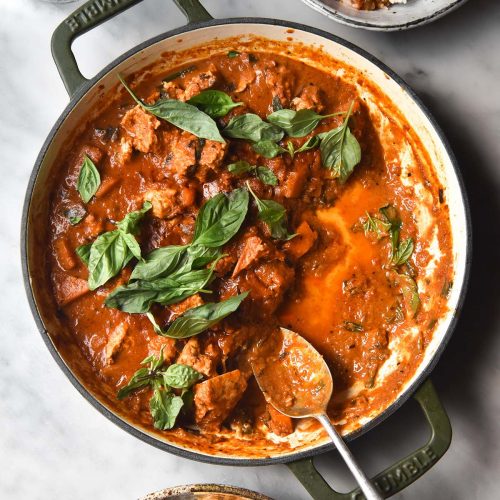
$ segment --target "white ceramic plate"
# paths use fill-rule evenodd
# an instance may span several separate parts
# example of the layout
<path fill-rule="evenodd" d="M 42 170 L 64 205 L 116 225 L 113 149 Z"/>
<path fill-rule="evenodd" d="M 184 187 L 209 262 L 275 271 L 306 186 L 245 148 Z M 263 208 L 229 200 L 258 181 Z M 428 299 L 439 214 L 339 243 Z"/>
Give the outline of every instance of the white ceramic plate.
<path fill-rule="evenodd" d="M 408 29 L 429 23 L 440 18 L 464 4 L 468 0 L 407 0 L 407 4 L 395 4 L 388 8 L 371 11 L 361 11 L 351 6 L 349 0 L 303 0 L 303 2 L 330 18 L 336 21 L 349 26 L 371 30 L 386 31 L 396 31 Z"/>

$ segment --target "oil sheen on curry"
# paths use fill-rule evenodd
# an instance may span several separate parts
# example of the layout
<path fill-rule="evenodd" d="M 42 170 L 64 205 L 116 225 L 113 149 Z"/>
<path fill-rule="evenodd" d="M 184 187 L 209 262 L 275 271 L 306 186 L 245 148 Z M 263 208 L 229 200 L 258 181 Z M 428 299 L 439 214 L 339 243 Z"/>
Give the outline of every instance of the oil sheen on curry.
<path fill-rule="evenodd" d="M 128 421 L 169 442 L 213 454 L 221 453 L 276 454 L 302 448 L 322 432 L 312 420 L 293 421 L 267 405 L 252 374 L 251 357 L 259 355 L 256 347 L 284 327 L 302 334 L 324 357 L 333 375 L 334 395 L 327 411 L 342 432 L 350 432 L 393 402 L 418 367 L 438 321 L 446 309 L 446 297 L 452 281 L 450 224 L 444 192 L 416 135 L 384 95 L 359 75 L 354 82 L 343 77 L 348 70 L 337 66 L 330 71 L 286 56 L 286 51 L 242 44 L 235 50 L 228 46 L 206 57 L 185 53 L 182 66 L 117 78 L 116 92 L 71 142 L 58 163 L 50 220 L 50 254 L 47 262 L 57 314 L 87 364 L 84 383 L 109 407 Z M 379 114 L 367 105 L 362 89 L 378 94 Z"/>

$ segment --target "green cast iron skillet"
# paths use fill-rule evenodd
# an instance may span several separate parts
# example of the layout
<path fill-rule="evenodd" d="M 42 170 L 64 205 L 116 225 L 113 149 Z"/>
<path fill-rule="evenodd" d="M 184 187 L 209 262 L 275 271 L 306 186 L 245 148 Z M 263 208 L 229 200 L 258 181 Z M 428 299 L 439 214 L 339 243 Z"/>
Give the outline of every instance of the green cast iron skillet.
<path fill-rule="evenodd" d="M 345 438 L 349 441 L 372 429 L 395 411 L 411 396 L 418 402 L 430 427 L 431 434 L 427 443 L 374 477 L 375 484 L 386 498 L 400 491 L 428 471 L 444 454 L 450 445 L 452 432 L 448 417 L 428 376 L 442 353 L 454 329 L 465 295 L 470 267 L 471 249 L 471 236 L 469 208 L 461 176 L 452 153 L 444 136 L 430 114 L 410 88 L 393 72 L 374 57 L 348 42 L 326 32 L 296 23 L 260 18 L 239 18 L 214 20 L 197 0 L 174 0 L 176 4 L 187 17 L 188 25 L 168 32 L 149 40 L 125 53 L 114 61 L 93 78 L 87 81 L 81 74 L 71 50 L 73 39 L 137 3 L 142 0 L 91 0 L 79 8 L 55 30 L 52 40 L 52 52 L 58 70 L 71 98 L 70 102 L 53 127 L 42 148 L 34 166 L 25 197 L 21 234 L 22 268 L 28 300 L 37 325 L 51 354 L 73 385 L 95 408 L 117 425 L 131 434 L 152 445 L 174 454 L 195 460 L 222 465 L 245 465 L 250 466 L 286 463 L 314 499 L 360 499 L 364 497 L 358 488 L 345 494 L 336 492 L 325 481 L 313 466 L 313 456 L 333 449 L 330 444 L 286 455 L 260 459 L 234 458 L 211 456 L 171 445 L 139 430 L 112 413 L 85 388 L 65 363 L 48 333 L 38 306 L 30 271 L 30 222 L 33 216 L 33 196 L 43 171 L 42 164 L 49 149 L 68 115 L 101 78 L 121 63 L 155 43 L 183 33 L 192 33 L 202 28 L 218 26 L 223 27 L 248 24 L 266 26 L 278 26 L 306 32 L 341 45 L 356 53 L 375 65 L 399 85 L 413 100 L 431 124 L 450 160 L 458 183 L 464 215 L 464 244 L 465 260 L 463 278 L 453 286 L 459 287 L 459 293 L 451 321 L 431 360 L 409 387 L 384 411 L 368 423 Z"/>

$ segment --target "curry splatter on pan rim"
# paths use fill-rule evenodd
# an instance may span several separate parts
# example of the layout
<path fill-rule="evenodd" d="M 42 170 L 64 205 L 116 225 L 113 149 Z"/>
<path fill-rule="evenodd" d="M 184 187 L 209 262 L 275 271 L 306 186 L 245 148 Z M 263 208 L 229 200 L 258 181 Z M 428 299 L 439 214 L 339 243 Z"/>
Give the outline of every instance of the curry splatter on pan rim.
<path fill-rule="evenodd" d="M 319 445 L 307 450 L 274 457 L 254 459 L 213 456 L 177 447 L 157 439 L 134 427 L 113 413 L 95 398 L 80 382 L 65 363 L 52 341 L 44 326 L 35 301 L 28 266 L 28 250 L 27 243 L 29 211 L 33 192 L 45 156 L 55 136 L 69 114 L 87 92 L 94 87 L 96 83 L 118 65 L 153 44 L 174 36 L 207 27 L 250 24 L 275 26 L 303 31 L 334 42 L 356 53 L 376 66 L 399 85 L 410 97 L 430 123 L 434 133 L 444 148 L 453 168 L 459 186 L 462 204 L 465 215 L 465 252 L 466 256 L 465 269 L 457 303 L 446 332 L 432 358 L 413 383 L 385 410 L 367 424 L 347 436 L 347 440 L 352 440 L 373 428 L 397 410 L 412 395 L 428 376 L 437 362 L 450 338 L 457 321 L 465 297 L 470 269 L 471 255 L 471 236 L 469 208 L 462 178 L 455 158 L 444 135 L 428 111 L 408 85 L 391 70 L 375 58 L 352 44 L 326 32 L 299 24 L 271 19 L 249 18 L 238 18 L 234 19 L 213 20 L 191 24 L 185 27 L 175 29 L 146 41 L 117 58 L 92 79 L 84 83 L 73 95 L 70 102 L 53 127 L 39 154 L 30 178 L 23 209 L 21 236 L 22 267 L 25 286 L 30 306 L 37 325 L 48 348 L 57 363 L 78 391 L 97 409 L 105 416 L 126 431 L 144 441 L 168 452 L 188 458 L 215 464 L 228 465 L 267 465 L 275 463 L 285 463 L 304 459 L 332 449 L 331 445 Z"/>

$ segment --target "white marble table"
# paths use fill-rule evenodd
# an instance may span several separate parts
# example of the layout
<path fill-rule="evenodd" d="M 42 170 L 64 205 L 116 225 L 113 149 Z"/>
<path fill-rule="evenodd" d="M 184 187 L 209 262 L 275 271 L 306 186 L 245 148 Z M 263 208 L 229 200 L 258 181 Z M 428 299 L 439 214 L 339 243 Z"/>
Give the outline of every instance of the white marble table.
<path fill-rule="evenodd" d="M 168 455 L 124 433 L 93 409 L 73 388 L 47 352 L 30 314 L 22 285 L 19 254 L 19 225 L 25 188 L 35 157 L 47 133 L 68 100 L 50 55 L 49 42 L 53 29 L 78 3 L 56 6 L 36 0 L 0 0 L 0 191 L 0 244 L 2 296 L 0 303 L 0 499 L 132 499 L 163 487 L 194 482 L 220 482 L 252 488 L 279 499 L 305 499 L 309 496 L 284 466 L 257 468 L 232 468 L 200 464 Z M 215 16 L 260 16 L 285 18 L 329 30 L 367 49 L 393 68 L 413 86 L 433 112 L 449 138 L 462 166 L 471 200 L 475 230 L 473 278 L 465 309 L 455 334 L 433 377 L 453 422 L 454 438 L 449 452 L 427 475 L 399 495 L 399 499 L 464 500 L 499 498 L 500 494 L 500 354 L 499 269 L 500 215 L 500 2 L 474 0 L 439 22 L 410 32 L 388 34 L 359 31 L 335 24 L 296 0 L 205 0 L 206 8 Z M 180 25 L 184 18 L 165 0 L 148 0 L 82 38 L 74 46 L 84 74 L 91 76 L 120 53 L 151 36 Z M 410 403 L 378 428 L 351 446 L 369 473 L 375 473 L 425 440 L 428 433 L 416 405 Z M 347 489 L 353 482 L 333 452 L 318 460 L 320 469 L 341 489 Z"/>

